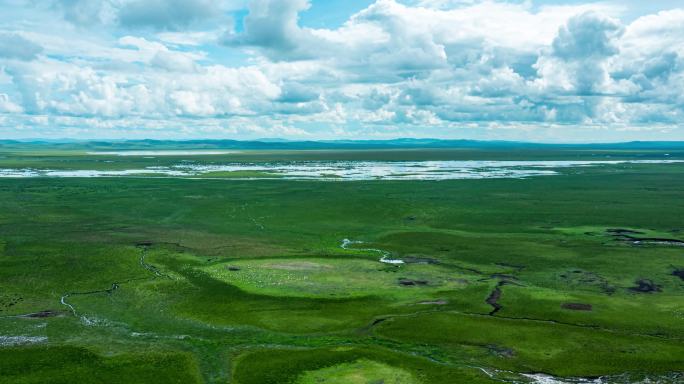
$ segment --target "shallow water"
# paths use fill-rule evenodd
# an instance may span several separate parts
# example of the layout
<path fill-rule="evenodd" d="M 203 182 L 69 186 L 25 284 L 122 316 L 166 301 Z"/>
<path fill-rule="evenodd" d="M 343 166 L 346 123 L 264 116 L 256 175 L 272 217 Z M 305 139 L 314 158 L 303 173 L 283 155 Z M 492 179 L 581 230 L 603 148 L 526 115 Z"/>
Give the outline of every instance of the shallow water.
<path fill-rule="evenodd" d="M 42 177 L 73 178 L 84 178 L 142 176 L 175 176 L 179 177 L 192 176 L 186 172 L 163 168 L 149 167 L 149 168 L 130 170 L 53 170 L 31 169 L 0 169 L 0 178 L 19 178 Z"/>
<path fill-rule="evenodd" d="M 575 379 L 571 379 L 574 381 L 568 381 L 548 375 L 540 374 L 523 374 L 523 376 L 531 380 L 535 384 L 577 384 L 581 383 L 592 384 L 604 384 L 601 378 L 591 379 L 581 379 L 583 378 Z"/>
<path fill-rule="evenodd" d="M 583 377 L 557 377 L 546 374 L 536 373 L 518 373 L 511 371 L 492 369 L 488 369 L 476 367 L 489 377 L 505 383 L 518 384 L 624 384 L 628 383 L 641 384 L 669 384 L 682 383 L 684 378 L 684 374 L 679 372 L 674 372 L 657 375 L 652 375 L 633 373 L 627 373 L 589 378 Z"/>
<path fill-rule="evenodd" d="M 675 372 L 673 373 L 652 376 L 648 375 L 632 374 L 627 373 L 619 375 L 605 376 L 593 378 L 560 378 L 544 374 L 522 374 L 522 376 L 530 380 L 532 384 L 621 384 L 625 383 L 644 384 L 669 384 L 682 383 L 684 378 L 682 373 Z"/>
<path fill-rule="evenodd" d="M 12 178 L 31 177 L 145 177 L 151 176 L 174 177 L 200 177 L 215 172 L 252 172 L 263 173 L 263 176 L 248 177 L 252 179 L 262 179 L 279 178 L 301 180 L 441 180 L 468 179 L 521 178 L 558 175 L 560 169 L 622 164 L 667 164 L 684 162 L 675 160 L 630 160 L 625 161 L 417 161 L 377 162 L 366 161 L 294 162 L 253 163 L 201 164 L 184 162 L 168 167 L 148 167 L 140 169 L 118 170 L 68 170 L 22 169 L 0 169 L 0 177 Z"/>
<path fill-rule="evenodd" d="M 124 156 L 196 156 L 217 155 L 232 154 L 239 153 L 239 151 L 219 151 L 215 150 L 211 151 L 205 150 L 188 150 L 184 151 L 180 150 L 137 150 L 139 151 L 132 150 L 128 151 L 101 151 L 87 152 L 87 154 L 92 155 Z"/>
<path fill-rule="evenodd" d="M 0 346 L 5 347 L 9 347 L 25 345 L 31 344 L 44 343 L 49 339 L 47 337 L 37 336 L 8 336 L 0 335 Z"/>

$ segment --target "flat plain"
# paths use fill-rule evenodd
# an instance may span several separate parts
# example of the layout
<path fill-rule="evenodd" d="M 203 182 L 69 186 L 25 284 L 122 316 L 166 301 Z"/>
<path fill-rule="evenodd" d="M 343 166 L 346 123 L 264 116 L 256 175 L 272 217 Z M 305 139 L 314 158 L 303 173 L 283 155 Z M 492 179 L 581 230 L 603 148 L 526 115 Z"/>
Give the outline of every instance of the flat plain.
<path fill-rule="evenodd" d="M 402 383 L 649 382 L 676 383 L 684 379 L 684 163 L 659 161 L 684 160 L 684 151 L 634 150 L 486 150 L 241 151 L 190 156 L 186 153 L 124 155 L 41 149 L 10 149 L 0 153 L 0 168 L 7 172 L 0 180 L 0 383 Z M 612 161 L 606 164 L 549 168 L 553 175 L 435 180 L 407 179 L 336 180 L 332 177 L 293 180 L 265 170 L 215 168 L 219 165 L 307 164 L 324 162 L 473 161 Z M 118 173 L 116 177 L 45 177 L 28 171 L 118 171 L 167 168 L 190 163 L 213 171 L 200 175 L 155 175 Z"/>

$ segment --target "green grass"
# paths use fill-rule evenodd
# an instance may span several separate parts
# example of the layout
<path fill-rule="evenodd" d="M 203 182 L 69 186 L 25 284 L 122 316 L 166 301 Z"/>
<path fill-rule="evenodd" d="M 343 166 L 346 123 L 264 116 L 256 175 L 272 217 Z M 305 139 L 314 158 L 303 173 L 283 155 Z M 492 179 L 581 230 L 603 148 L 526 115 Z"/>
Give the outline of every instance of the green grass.
<path fill-rule="evenodd" d="M 201 378 L 198 369 L 191 356 L 180 354 L 141 353 L 105 357 L 99 356 L 82 348 L 66 347 L 53 347 L 49 348 L 19 348 L 11 350 L 0 349 L 0 383 L 24 384 L 93 383 L 183 383 L 201 383 Z"/>
<path fill-rule="evenodd" d="M 369 297 L 376 296 L 391 300 L 416 300 L 422 296 L 428 299 L 441 291 L 454 291 L 464 287 L 467 282 L 457 278 L 448 268 L 436 265 L 390 265 L 374 260 L 329 258 L 325 259 L 307 258 L 305 259 L 266 259 L 239 261 L 211 266 L 207 269 L 211 276 L 248 292 L 272 296 L 295 297 L 334 298 Z M 429 284 L 422 286 L 400 286 L 401 279 L 425 281 Z"/>
<path fill-rule="evenodd" d="M 222 179 L 0 179 L 0 337 L 40 337 L 43 341 L 21 346 L 0 345 L 0 383 L 123 382 L 289 383 L 338 382 L 494 383 L 480 368 L 506 379 L 519 380 L 518 373 L 542 372 L 561 376 L 642 375 L 665 382 L 684 369 L 684 282 L 672 272 L 684 268 L 683 247 L 660 245 L 635 245 L 616 240 L 606 229 L 621 228 L 642 231 L 644 236 L 684 240 L 683 164 L 654 164 L 570 169 L 554 177 L 491 180 L 326 182 L 281 180 L 246 180 L 230 175 L 214 175 Z M 360 151 L 254 152 L 197 159 L 202 162 L 343 159 L 389 160 L 481 158 L 542 159 L 594 158 L 591 153 L 572 151 L 523 151 L 510 153 L 434 150 L 426 151 Z M 49 153 L 3 153 L 0 166 L 60 169 L 125 169 L 172 164 L 181 158 L 112 158 L 56 151 Z M 379 253 L 360 248 L 382 249 L 411 263 L 399 266 L 381 264 Z M 485 301 L 501 281 L 498 313 L 490 317 L 493 307 Z M 634 292 L 638 280 L 651 280 L 659 289 L 651 293 Z M 610 153 L 629 158 L 659 157 L 662 153 Z M 339 247 L 344 238 L 365 242 L 349 249 Z M 428 282 L 418 286 L 400 286 L 401 278 Z M 592 305 L 589 311 L 567 309 L 567 303 Z M 51 310 L 51 318 L 16 317 Z M 72 292 L 65 300 L 75 308 L 77 317 L 59 299 Z"/>
<path fill-rule="evenodd" d="M 498 368 L 524 372 L 543 372 L 563 376 L 595 376 L 624 373 L 626 366 L 630 367 L 629 371 L 663 373 L 671 371 L 681 366 L 684 347 L 680 341 L 621 334 L 611 330 L 594 329 L 580 326 L 559 324 L 549 321 L 507 319 L 487 316 L 452 313 L 442 313 L 392 319 L 378 326 L 378 334 L 397 340 L 425 343 L 447 348 L 458 348 L 463 345 L 492 346 L 509 350 L 505 359 L 488 358 L 489 364 Z M 422 324 L 418 328 L 413 324 Z"/>
<path fill-rule="evenodd" d="M 409 373 L 400 369 L 368 360 L 362 359 L 351 363 L 347 363 L 321 369 L 314 371 L 308 371 L 302 374 L 297 380 L 297 384 L 316 384 L 320 383 L 339 384 L 360 384 L 375 383 L 398 384 L 417 384 L 420 382 Z"/>
<path fill-rule="evenodd" d="M 234 373 L 234 381 L 239 384 L 275 384 L 319 382 L 335 382 L 349 377 L 353 380 L 367 379 L 364 383 L 384 381 L 390 383 L 396 382 L 413 384 L 418 383 L 494 383 L 482 371 L 468 367 L 437 364 L 425 359 L 376 347 L 355 348 L 351 347 L 337 347 L 333 348 L 303 350 L 283 349 L 260 350 L 246 353 L 238 358 Z M 338 381 L 339 382 L 352 383 L 360 381 Z M 330 381 L 319 381 L 326 379 Z"/>

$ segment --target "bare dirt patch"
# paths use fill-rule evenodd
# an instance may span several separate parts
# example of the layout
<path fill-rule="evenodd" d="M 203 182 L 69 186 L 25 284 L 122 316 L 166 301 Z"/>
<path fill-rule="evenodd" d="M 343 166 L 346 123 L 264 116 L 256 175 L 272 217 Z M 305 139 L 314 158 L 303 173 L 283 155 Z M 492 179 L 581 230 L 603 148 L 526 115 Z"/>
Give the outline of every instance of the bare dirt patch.
<path fill-rule="evenodd" d="M 635 282 L 636 286 L 629 288 L 629 290 L 635 293 L 653 293 L 662 291 L 662 287 L 659 285 L 648 279 L 640 279 Z"/>
<path fill-rule="evenodd" d="M 404 278 L 400 278 L 398 281 L 401 286 L 425 286 L 429 284 L 429 282 L 425 280 L 416 280 Z"/>
<path fill-rule="evenodd" d="M 416 304 L 420 305 L 447 305 L 448 303 L 448 301 L 444 300 L 437 300 L 433 301 L 423 301 Z"/>
<path fill-rule="evenodd" d="M 488 315 L 493 316 L 503 308 L 501 304 L 498 303 L 502 295 L 501 287 L 509 283 L 506 281 L 499 281 L 492 292 L 488 296 L 485 301 L 488 304 L 493 308 Z"/>
<path fill-rule="evenodd" d="M 644 234 L 644 232 L 629 229 L 617 228 L 610 228 L 605 231 L 613 235 L 621 236 L 622 235 L 635 235 Z"/>
<path fill-rule="evenodd" d="M 516 354 L 514 350 L 513 349 L 500 346 L 496 345 L 487 345 L 486 347 L 489 352 L 494 355 L 499 357 L 508 358 L 512 358 L 516 356 Z"/>
<path fill-rule="evenodd" d="M 387 320 L 386 318 L 380 318 L 375 320 L 374 320 L 371 325 L 371 326 L 375 326 Z"/>
<path fill-rule="evenodd" d="M 4 311 L 3 310 L 2 308 L 9 309 L 19 304 L 24 301 L 23 297 L 15 294 L 14 295 L 4 296 L 0 296 L 0 312 Z"/>
<path fill-rule="evenodd" d="M 496 273 L 491 275 L 490 274 L 490 278 L 495 279 L 500 279 L 505 280 L 516 281 L 519 279 L 515 276 L 507 274 Z"/>
<path fill-rule="evenodd" d="M 21 317 L 26 318 L 45 318 L 56 317 L 62 315 L 62 313 L 58 311 L 52 310 L 43 310 L 45 311 L 41 311 L 24 315 Z"/>
<path fill-rule="evenodd" d="M 634 235 L 642 235 L 646 233 L 627 229 L 607 229 L 606 231 L 609 235 L 614 237 L 616 241 L 624 242 L 639 246 L 640 245 L 655 245 L 678 246 L 684 247 L 684 241 L 677 239 L 653 237 L 638 237 Z"/>
<path fill-rule="evenodd" d="M 592 311 L 593 308 L 591 304 L 581 303 L 562 303 L 561 308 L 570 310 L 581 311 Z"/>
<path fill-rule="evenodd" d="M 498 263 L 494 263 L 498 266 L 509 268 L 512 268 L 518 271 L 519 272 L 525 269 L 526 267 L 527 266 L 507 263 L 501 262 L 496 262 Z"/>
<path fill-rule="evenodd" d="M 576 269 L 563 272 L 557 276 L 566 284 L 570 286 L 592 286 L 600 290 L 604 293 L 610 295 L 614 294 L 617 288 L 611 284 L 606 278 L 593 272 Z"/>
<path fill-rule="evenodd" d="M 439 260 L 431 258 L 423 257 L 418 257 L 408 256 L 401 259 L 407 264 L 427 264 L 432 265 L 441 263 L 439 261 Z"/>
<path fill-rule="evenodd" d="M 264 267 L 270 269 L 300 271 L 330 269 L 333 267 L 329 265 L 311 262 L 299 261 L 294 261 L 292 262 L 288 262 L 265 264 Z"/>

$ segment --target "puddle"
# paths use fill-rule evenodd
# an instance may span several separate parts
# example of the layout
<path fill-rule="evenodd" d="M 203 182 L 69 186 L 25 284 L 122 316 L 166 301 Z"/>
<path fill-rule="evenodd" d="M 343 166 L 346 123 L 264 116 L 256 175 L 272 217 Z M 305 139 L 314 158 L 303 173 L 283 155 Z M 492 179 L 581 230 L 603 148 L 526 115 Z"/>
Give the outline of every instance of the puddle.
<path fill-rule="evenodd" d="M 0 169 L 0 177 L 9 178 L 17 178 L 36 177 L 40 175 L 37 172 L 31 169 Z"/>
<path fill-rule="evenodd" d="M 49 339 L 47 337 L 27 336 L 4 336 L 0 335 L 0 346 L 3 347 L 10 346 L 8 347 L 14 346 L 27 345 L 31 344 L 44 343 Z"/>

